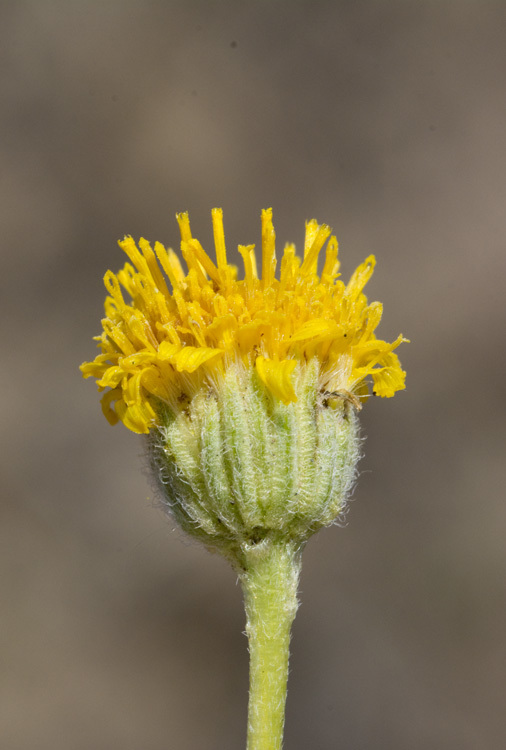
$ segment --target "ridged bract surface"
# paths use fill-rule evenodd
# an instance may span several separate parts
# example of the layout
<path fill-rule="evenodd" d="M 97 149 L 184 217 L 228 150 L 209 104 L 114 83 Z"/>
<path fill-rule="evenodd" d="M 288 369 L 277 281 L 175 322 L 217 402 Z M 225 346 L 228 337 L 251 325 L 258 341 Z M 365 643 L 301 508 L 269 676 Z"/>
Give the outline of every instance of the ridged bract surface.
<path fill-rule="evenodd" d="M 231 368 L 217 390 L 202 390 L 180 414 L 164 413 L 161 427 L 149 436 L 151 462 L 168 509 L 184 530 L 209 546 L 216 547 L 240 566 L 245 549 L 269 538 L 284 538 L 302 544 L 317 530 L 332 523 L 342 511 L 353 482 L 359 454 L 358 422 L 351 404 L 338 396 L 331 399 L 318 392 L 318 361 L 314 360 L 295 372 L 296 402 L 285 405 L 269 393 L 254 370 Z"/>

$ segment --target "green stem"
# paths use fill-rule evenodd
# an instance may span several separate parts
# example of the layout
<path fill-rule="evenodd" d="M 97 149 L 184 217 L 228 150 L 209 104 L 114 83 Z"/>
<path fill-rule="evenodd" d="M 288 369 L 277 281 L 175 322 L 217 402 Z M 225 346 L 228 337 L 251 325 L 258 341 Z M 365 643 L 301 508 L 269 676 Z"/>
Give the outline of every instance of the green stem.
<path fill-rule="evenodd" d="M 259 544 L 249 546 L 246 552 L 246 569 L 241 575 L 247 620 L 246 629 L 249 640 L 250 664 L 250 688 L 248 714 L 248 735 L 247 750 L 280 750 L 282 745 L 288 671 L 290 629 L 298 606 L 297 597 L 301 550 L 299 546 L 285 540 L 265 540 Z"/>

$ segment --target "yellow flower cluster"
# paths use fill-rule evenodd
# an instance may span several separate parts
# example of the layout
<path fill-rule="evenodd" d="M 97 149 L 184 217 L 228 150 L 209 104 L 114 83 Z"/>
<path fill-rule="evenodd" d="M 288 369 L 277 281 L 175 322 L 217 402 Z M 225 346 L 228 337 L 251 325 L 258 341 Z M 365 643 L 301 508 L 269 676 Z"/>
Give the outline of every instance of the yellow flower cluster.
<path fill-rule="evenodd" d="M 346 286 L 339 278 L 338 244 L 329 227 L 312 220 L 306 223 L 304 258 L 297 257 L 293 243 L 285 246 L 278 279 L 276 273 L 275 235 L 271 209 L 262 211 L 262 274 L 258 275 L 254 245 L 238 247 L 244 263 L 244 279 L 237 279 L 237 268 L 227 261 L 221 208 L 212 210 L 216 265 L 191 233 L 188 213 L 177 214 L 181 235 L 181 252 L 189 271 L 185 274 L 177 255 L 157 242 L 153 249 L 144 238 L 137 245 L 130 236 L 119 242 L 130 261 L 116 274 L 107 271 L 104 281 L 107 291 L 102 335 L 97 338 L 101 352 L 94 361 L 81 365 L 83 377 L 95 376 L 100 390 L 108 389 L 102 399 L 103 412 L 112 425 L 119 420 L 136 433 L 147 433 L 157 422 L 157 409 L 161 400 L 174 409 L 180 408 L 205 384 L 217 386 L 226 368 L 236 365 L 254 368 L 272 395 L 287 404 L 296 400 L 292 379 L 295 368 L 317 357 L 320 369 L 319 388 L 328 393 L 345 392 L 363 397 L 367 391 L 364 380 L 371 375 L 374 394 L 389 397 L 404 388 L 405 376 L 394 350 L 404 339 L 400 335 L 392 344 L 376 339 L 374 332 L 382 316 L 381 302 L 368 303 L 362 290 L 374 271 L 375 258 L 371 255 L 356 270 Z M 321 276 L 317 272 L 318 256 L 327 241 L 325 259 Z"/>

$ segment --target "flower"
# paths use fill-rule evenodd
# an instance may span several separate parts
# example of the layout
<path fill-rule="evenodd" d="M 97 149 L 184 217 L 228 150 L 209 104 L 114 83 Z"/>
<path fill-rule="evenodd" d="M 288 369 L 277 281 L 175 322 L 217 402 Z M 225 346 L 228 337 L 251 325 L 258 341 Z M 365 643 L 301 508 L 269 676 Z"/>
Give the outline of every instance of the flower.
<path fill-rule="evenodd" d="M 238 246 L 244 265 L 244 278 L 238 280 L 236 267 L 228 263 L 221 209 L 212 209 L 216 264 L 192 236 L 187 212 L 177 215 L 186 274 L 175 251 L 126 236 L 119 244 L 130 259 L 116 275 L 109 270 L 103 279 L 108 292 L 97 358 L 80 366 L 84 377 L 96 376 L 105 415 L 112 425 L 120 420 L 135 433 L 148 433 L 147 454 L 163 505 L 184 531 L 227 558 L 236 571 L 244 591 L 250 658 L 250 694 L 248 716 L 248 748 L 281 748 L 282 741 L 291 625 L 298 605 L 297 590 L 303 548 L 312 534 L 341 518 L 355 479 L 361 444 L 358 410 L 368 394 L 368 378 L 376 395 L 390 397 L 405 387 L 405 374 L 394 351 L 404 339 L 401 335 L 391 344 L 374 336 L 383 311 L 380 302 L 368 303 L 363 290 L 376 264 L 372 254 L 357 268 L 346 286 L 339 278 L 338 245 L 328 226 L 307 221 L 303 258 L 297 257 L 293 243 L 285 246 L 277 279 L 272 209 L 262 211 L 262 274 L 258 275 L 254 245 Z M 327 242 L 321 276 L 317 270 L 319 254 Z"/>
<path fill-rule="evenodd" d="M 118 243 L 130 260 L 116 275 L 109 270 L 103 279 L 107 290 L 102 334 L 97 338 L 101 352 L 95 359 L 80 366 L 84 377 L 96 376 L 105 416 L 112 425 L 120 420 L 135 433 L 147 433 L 159 424 L 159 414 L 163 404 L 176 413 L 205 386 L 216 389 L 230 367 L 253 368 L 273 397 L 286 404 L 297 401 L 293 380 L 295 369 L 316 362 L 318 390 L 328 398 L 346 398 L 357 404 L 367 396 L 366 378 L 371 377 L 374 395 L 389 397 L 405 387 L 405 374 L 394 351 L 404 339 L 401 334 L 392 344 L 376 338 L 374 333 L 382 317 L 382 304 L 368 301 L 362 290 L 373 273 L 375 258 L 371 255 L 357 268 L 346 286 L 339 278 L 338 244 L 329 227 L 314 220 L 307 222 L 303 258 L 298 257 L 293 244 L 286 244 L 276 279 L 275 235 L 271 209 L 262 210 L 262 274 L 258 274 L 254 245 L 238 246 L 244 265 L 244 278 L 238 280 L 236 267 L 228 263 L 224 235 L 222 209 L 212 209 L 216 263 L 207 255 L 199 241 L 192 236 L 188 213 L 177 214 L 181 237 L 181 252 L 188 268 L 186 275 L 176 253 L 156 242 L 153 249 L 145 238 L 136 243 L 128 236 Z M 318 256 L 327 241 L 322 276 L 317 273 Z"/>

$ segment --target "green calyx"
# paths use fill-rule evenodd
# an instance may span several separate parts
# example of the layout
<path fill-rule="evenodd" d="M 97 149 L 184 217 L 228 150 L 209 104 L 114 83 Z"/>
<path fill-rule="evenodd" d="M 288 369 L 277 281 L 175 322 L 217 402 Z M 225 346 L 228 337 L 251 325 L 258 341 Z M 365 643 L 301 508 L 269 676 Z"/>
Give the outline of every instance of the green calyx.
<path fill-rule="evenodd" d="M 294 372 L 294 386 L 298 401 L 284 405 L 266 389 L 253 368 L 230 367 L 217 388 L 202 388 L 185 409 L 176 414 L 166 411 L 161 412 L 159 427 L 151 432 L 149 439 L 150 460 L 168 509 L 184 530 L 210 547 L 218 548 L 239 570 L 247 568 L 252 546 L 281 540 L 301 547 L 318 528 L 332 524 L 342 511 L 353 482 L 359 454 L 358 422 L 352 403 L 336 394 L 330 399 L 318 389 L 319 360 L 314 359 Z"/>

